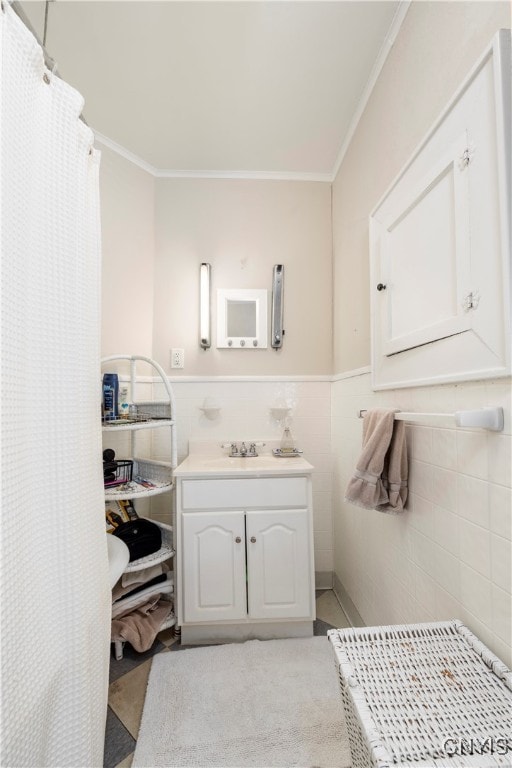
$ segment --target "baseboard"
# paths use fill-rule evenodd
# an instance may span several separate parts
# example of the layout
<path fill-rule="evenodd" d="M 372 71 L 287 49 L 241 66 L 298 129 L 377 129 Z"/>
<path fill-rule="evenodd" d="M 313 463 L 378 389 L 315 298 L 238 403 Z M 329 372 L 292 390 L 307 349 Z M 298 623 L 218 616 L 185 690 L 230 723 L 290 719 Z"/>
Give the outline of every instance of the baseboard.
<path fill-rule="evenodd" d="M 315 590 L 324 589 L 333 589 L 333 575 L 332 571 L 326 571 L 324 572 L 315 572 Z"/>
<path fill-rule="evenodd" d="M 357 610 L 348 593 L 335 573 L 333 573 L 333 584 L 332 588 L 343 610 L 353 627 L 364 627 L 365 623 Z"/>
<path fill-rule="evenodd" d="M 308 621 L 268 622 L 237 624 L 187 625 L 181 627 L 181 644 L 186 645 L 200 645 L 216 643 L 241 642 L 253 639 L 263 640 L 308 637 L 313 637 L 313 621 Z"/>

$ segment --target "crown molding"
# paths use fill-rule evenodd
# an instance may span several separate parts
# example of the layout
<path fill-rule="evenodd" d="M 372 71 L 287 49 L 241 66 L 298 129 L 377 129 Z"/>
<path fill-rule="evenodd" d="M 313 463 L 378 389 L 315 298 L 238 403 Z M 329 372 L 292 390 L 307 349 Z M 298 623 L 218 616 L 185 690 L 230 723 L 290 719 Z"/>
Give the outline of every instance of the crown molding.
<path fill-rule="evenodd" d="M 110 149 L 125 159 L 154 176 L 156 176 L 158 172 L 156 168 L 119 144 L 110 139 L 101 133 L 93 129 L 95 141 Z"/>
<path fill-rule="evenodd" d="M 94 131 L 95 141 L 103 145 L 156 178 L 197 179 L 216 179 L 282 181 L 301 181 L 331 183 L 332 179 L 332 173 L 281 172 L 239 171 L 193 170 L 195 171 L 158 169 L 153 166 L 121 145 L 115 142 L 98 131 Z"/>
<path fill-rule="evenodd" d="M 335 180 L 349 146 L 381 72 L 399 32 L 403 22 L 411 4 L 411 0 L 400 0 L 399 5 L 393 19 L 387 36 L 380 50 L 360 99 L 358 105 L 343 141 L 334 166 L 331 177 L 332 183 Z"/>
<path fill-rule="evenodd" d="M 302 181 L 332 183 L 332 173 L 283 172 L 265 171 L 217 171 L 213 170 L 203 171 L 190 171 L 158 170 L 155 174 L 157 178 L 214 179 L 260 180 L 287 181 Z"/>

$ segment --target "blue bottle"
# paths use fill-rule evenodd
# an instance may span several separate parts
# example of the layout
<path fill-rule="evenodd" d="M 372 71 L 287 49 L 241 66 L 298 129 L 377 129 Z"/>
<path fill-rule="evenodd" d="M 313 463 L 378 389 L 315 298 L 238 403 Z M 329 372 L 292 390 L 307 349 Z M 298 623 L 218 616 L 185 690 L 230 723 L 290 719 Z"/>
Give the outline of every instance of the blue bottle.
<path fill-rule="evenodd" d="M 118 375 L 113 373 L 105 373 L 103 377 L 103 417 L 105 421 L 110 421 L 118 418 L 118 404 L 119 384 Z"/>

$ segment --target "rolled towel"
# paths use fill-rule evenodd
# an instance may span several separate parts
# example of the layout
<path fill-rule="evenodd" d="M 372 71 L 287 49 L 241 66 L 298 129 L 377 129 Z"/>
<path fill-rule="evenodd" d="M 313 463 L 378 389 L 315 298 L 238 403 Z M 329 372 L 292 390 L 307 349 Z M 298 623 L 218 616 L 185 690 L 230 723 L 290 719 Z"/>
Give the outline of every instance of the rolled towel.
<path fill-rule="evenodd" d="M 395 421 L 394 415 L 396 411 L 388 409 L 373 409 L 366 412 L 363 423 L 363 445 L 361 455 L 357 463 L 355 472 L 347 487 L 345 499 L 355 505 L 388 513 L 398 513 L 405 507 L 408 491 L 408 467 L 405 432 L 405 425 L 403 421 Z"/>

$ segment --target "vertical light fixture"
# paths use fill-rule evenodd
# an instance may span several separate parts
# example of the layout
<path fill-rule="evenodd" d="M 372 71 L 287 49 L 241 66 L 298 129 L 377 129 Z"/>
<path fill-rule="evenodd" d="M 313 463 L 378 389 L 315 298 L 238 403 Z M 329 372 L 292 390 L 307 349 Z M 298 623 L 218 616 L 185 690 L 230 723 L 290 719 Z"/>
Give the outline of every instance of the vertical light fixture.
<path fill-rule="evenodd" d="M 210 289 L 211 267 L 210 263 L 201 263 L 200 270 L 200 346 L 204 349 L 211 347 L 211 332 L 210 309 Z"/>
<path fill-rule="evenodd" d="M 276 350 L 281 348 L 283 343 L 283 337 L 285 333 L 283 325 L 284 289 L 284 265 L 278 264 L 274 266 L 273 273 L 272 307 L 271 314 L 271 346 Z"/>

